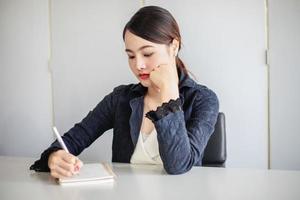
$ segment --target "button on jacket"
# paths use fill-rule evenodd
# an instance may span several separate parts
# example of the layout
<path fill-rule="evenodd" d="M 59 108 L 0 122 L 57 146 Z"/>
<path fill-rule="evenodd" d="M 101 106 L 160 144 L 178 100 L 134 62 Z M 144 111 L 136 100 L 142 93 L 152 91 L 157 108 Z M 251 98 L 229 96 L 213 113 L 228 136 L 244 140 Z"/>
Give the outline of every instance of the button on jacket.
<path fill-rule="evenodd" d="M 206 87 L 198 84 L 188 76 L 181 72 L 179 76 L 180 110 L 168 113 L 160 119 L 153 121 L 157 134 L 160 155 L 163 162 L 164 169 L 170 174 L 180 174 L 189 170 L 195 165 L 201 165 L 204 150 L 209 139 L 214 130 L 214 126 L 216 122 L 219 108 L 218 99 L 215 93 Z M 74 125 L 63 137 L 63 138 L 71 154 L 78 155 L 86 148 L 106 131 L 113 128 L 112 157 L 112 162 L 121 162 L 130 163 L 130 160 L 136 146 L 140 131 L 143 117 L 144 96 L 148 90 L 140 84 L 136 84 L 124 85 L 117 87 L 109 94 L 80 122 Z M 40 168 L 39 171 L 49 171 L 47 164 L 49 153 L 60 148 L 59 142 L 55 141 L 42 155 L 40 160 L 35 163 L 33 167 Z"/>

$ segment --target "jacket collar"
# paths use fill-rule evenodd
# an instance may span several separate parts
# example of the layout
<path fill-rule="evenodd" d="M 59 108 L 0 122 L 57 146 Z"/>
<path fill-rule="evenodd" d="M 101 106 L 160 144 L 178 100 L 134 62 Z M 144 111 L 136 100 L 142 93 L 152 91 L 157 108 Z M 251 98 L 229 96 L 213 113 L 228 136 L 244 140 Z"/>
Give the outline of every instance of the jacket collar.
<path fill-rule="evenodd" d="M 177 72 L 179 73 L 179 89 L 180 90 L 185 87 L 190 87 L 188 88 L 194 87 L 196 83 L 195 82 L 195 81 L 190 78 L 189 75 L 185 74 L 182 70 Z"/>

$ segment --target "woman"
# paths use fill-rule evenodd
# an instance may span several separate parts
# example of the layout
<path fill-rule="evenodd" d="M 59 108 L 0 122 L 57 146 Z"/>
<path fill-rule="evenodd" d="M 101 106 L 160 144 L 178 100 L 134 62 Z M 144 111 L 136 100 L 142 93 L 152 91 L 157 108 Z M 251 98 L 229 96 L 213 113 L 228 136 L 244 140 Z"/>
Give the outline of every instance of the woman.
<path fill-rule="evenodd" d="M 199 85 L 190 78 L 185 66 L 178 56 L 181 45 L 181 38 L 178 25 L 170 13 L 165 9 L 154 6 L 148 6 L 140 9 L 130 20 L 126 25 L 123 32 L 123 36 L 131 70 L 140 82 L 139 84 L 124 85 L 117 87 L 100 102 L 85 118 L 66 133 L 63 138 L 70 152 L 65 152 L 56 141 L 41 155 L 41 159 L 35 162 L 31 168 L 40 171 L 51 171 L 52 176 L 58 178 L 71 176 L 79 171 L 82 163 L 76 156 L 80 153 L 107 130 L 113 128 L 112 161 L 136 164 L 162 164 L 168 174 L 178 174 L 186 172 L 196 165 L 201 165 L 204 149 L 214 129 L 218 112 L 218 99 L 214 92 L 204 86 Z"/>

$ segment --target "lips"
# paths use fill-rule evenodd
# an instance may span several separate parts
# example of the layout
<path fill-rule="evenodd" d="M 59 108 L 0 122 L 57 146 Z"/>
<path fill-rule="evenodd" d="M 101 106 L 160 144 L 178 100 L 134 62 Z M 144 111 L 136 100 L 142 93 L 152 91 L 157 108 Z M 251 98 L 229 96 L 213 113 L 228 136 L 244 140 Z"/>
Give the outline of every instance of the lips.
<path fill-rule="evenodd" d="M 139 74 L 139 77 L 143 80 L 145 80 L 149 78 L 149 74 Z"/>

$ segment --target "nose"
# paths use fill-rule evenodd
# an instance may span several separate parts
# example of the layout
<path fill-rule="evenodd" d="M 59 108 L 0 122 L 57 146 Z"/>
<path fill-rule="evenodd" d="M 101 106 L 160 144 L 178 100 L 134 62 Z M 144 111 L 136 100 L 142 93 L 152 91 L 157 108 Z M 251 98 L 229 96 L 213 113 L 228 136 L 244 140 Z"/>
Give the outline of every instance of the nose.
<path fill-rule="evenodd" d="M 146 67 L 144 60 L 140 58 L 137 58 L 136 61 L 136 68 L 139 70 L 145 69 Z"/>

